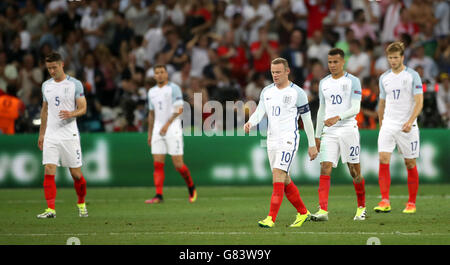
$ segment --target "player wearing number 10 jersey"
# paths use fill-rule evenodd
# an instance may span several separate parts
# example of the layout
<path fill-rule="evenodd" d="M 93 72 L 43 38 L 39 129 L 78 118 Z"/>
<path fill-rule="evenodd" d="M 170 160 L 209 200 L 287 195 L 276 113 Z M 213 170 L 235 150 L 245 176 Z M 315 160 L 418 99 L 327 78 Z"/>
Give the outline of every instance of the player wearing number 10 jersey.
<path fill-rule="evenodd" d="M 271 71 L 274 83 L 264 88 L 261 93 L 257 109 L 251 116 L 248 122 L 243 126 L 246 133 L 250 131 L 251 127 L 257 125 L 266 114 L 268 118 L 267 149 L 270 165 L 273 175 L 273 191 L 271 199 L 269 214 L 266 219 L 258 222 L 259 226 L 269 228 L 273 227 L 285 193 L 288 199 L 297 211 L 296 219 L 290 227 L 299 227 L 310 218 L 310 213 L 306 208 L 301 199 L 298 189 L 289 176 L 290 167 L 298 149 L 300 136 L 298 130 L 298 118 L 301 116 L 308 139 L 308 143 L 309 147 L 308 152 L 311 160 L 315 159 L 317 155 L 317 151 L 314 140 L 314 131 L 311 119 L 308 101 L 305 93 L 300 87 L 289 81 L 288 76 L 290 71 L 286 60 L 282 58 L 275 58 L 271 64 Z"/>
<path fill-rule="evenodd" d="M 320 208 L 318 212 L 312 215 L 311 219 L 314 221 L 328 221 L 328 199 L 330 184 L 330 179 L 332 168 L 337 166 L 339 158 L 348 165 L 356 193 L 358 206 L 354 220 L 365 220 L 366 211 L 365 208 L 365 191 L 364 178 L 361 176 L 359 156 L 360 152 L 360 137 L 355 116 L 359 113 L 361 98 L 361 85 L 359 79 L 352 75 L 344 71 L 344 53 L 341 49 L 336 48 L 329 50 L 328 57 L 328 67 L 331 74 L 321 80 L 319 84 L 319 93 L 320 103 L 317 117 L 316 138 L 316 144 L 319 148 L 321 165 L 321 169 L 319 183 L 319 202 Z"/>
<path fill-rule="evenodd" d="M 423 104 L 423 96 L 422 83 L 420 77 L 417 72 L 407 67 L 403 64 L 404 56 L 404 45 L 400 42 L 394 42 L 387 47 L 386 52 L 391 69 L 382 74 L 379 79 L 380 97 L 378 110 L 380 125 L 380 130 L 378 140 L 378 149 L 380 162 L 379 169 L 379 183 L 382 200 L 374 209 L 377 212 L 389 212 L 391 209 L 389 200 L 390 174 L 389 166 L 391 154 L 396 146 L 398 150 L 403 156 L 407 170 L 407 178 L 409 197 L 404 213 L 416 213 L 416 207 L 415 205 L 418 188 L 418 173 L 416 165 L 416 159 L 419 155 L 420 146 L 419 135 L 419 129 L 417 123 L 417 117 L 421 112 Z"/>

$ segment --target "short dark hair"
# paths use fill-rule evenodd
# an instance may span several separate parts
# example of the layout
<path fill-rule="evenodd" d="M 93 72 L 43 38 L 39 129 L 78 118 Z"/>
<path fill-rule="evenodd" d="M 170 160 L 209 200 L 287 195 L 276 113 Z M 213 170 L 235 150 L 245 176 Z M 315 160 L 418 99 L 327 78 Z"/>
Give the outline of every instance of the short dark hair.
<path fill-rule="evenodd" d="M 162 68 L 166 70 L 167 71 L 166 65 L 162 64 L 157 64 L 154 66 L 154 70 L 156 70 L 158 68 Z"/>
<path fill-rule="evenodd" d="M 343 50 L 339 48 L 331 48 L 333 49 L 329 50 L 328 55 L 332 56 L 335 55 L 340 55 L 343 59 L 345 56 L 345 54 Z"/>
<path fill-rule="evenodd" d="M 45 62 L 55 62 L 62 61 L 62 58 L 60 54 L 56 52 L 51 52 L 50 54 L 45 57 Z"/>

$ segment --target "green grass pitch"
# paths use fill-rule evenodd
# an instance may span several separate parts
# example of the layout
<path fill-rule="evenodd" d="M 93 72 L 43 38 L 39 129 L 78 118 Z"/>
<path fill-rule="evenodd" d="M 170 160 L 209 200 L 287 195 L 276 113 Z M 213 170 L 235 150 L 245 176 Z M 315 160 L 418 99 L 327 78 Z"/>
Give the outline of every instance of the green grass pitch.
<path fill-rule="evenodd" d="M 143 202 L 154 194 L 154 188 L 88 188 L 87 201 L 89 218 L 79 218 L 76 206 L 76 195 L 73 188 L 58 188 L 56 202 L 57 218 L 41 220 L 35 217 L 46 208 L 43 189 L 0 189 L 0 244 L 48 244 L 65 245 L 69 237 L 78 237 L 82 245 L 101 244 L 113 245 L 122 244 L 170 245 L 174 244 L 201 245 L 238 245 L 242 244 L 259 245 L 275 245 L 282 244 L 299 245 L 346 244 L 365 245 L 370 237 L 377 237 L 382 245 L 429 244 L 450 244 L 450 185 L 420 185 L 417 203 L 417 213 L 412 215 L 403 214 L 402 211 L 408 198 L 407 184 L 391 186 L 391 213 L 375 213 L 372 208 L 380 201 L 378 185 L 366 185 L 366 203 L 369 217 L 364 221 L 352 221 L 356 208 L 356 196 L 352 185 L 331 185 L 329 204 L 329 222 L 305 222 L 301 228 L 287 228 L 295 220 L 295 210 L 285 197 L 273 229 L 259 228 L 256 222 L 266 217 L 268 213 L 272 186 L 246 186 L 198 187 L 198 201 L 192 205 L 188 201 L 186 187 L 165 187 L 165 202 L 158 205 L 148 205 Z M 315 213 L 318 203 L 317 186 L 299 186 L 301 197 L 310 211 Z"/>

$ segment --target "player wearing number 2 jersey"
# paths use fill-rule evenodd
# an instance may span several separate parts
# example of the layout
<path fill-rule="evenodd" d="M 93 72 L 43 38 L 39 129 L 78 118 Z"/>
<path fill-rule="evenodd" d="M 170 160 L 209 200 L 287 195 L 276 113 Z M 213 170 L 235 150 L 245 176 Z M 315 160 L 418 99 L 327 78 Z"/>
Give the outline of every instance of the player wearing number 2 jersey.
<path fill-rule="evenodd" d="M 288 76 L 290 71 L 286 60 L 282 58 L 277 58 L 272 61 L 271 66 L 271 71 L 274 83 L 264 88 L 260 95 L 260 100 L 257 109 L 250 117 L 248 122 L 243 126 L 246 133 L 250 131 L 251 127 L 257 125 L 266 114 L 268 118 L 267 150 L 270 164 L 273 175 L 273 191 L 270 206 L 269 214 L 266 219 L 258 222 L 259 226 L 269 228 L 274 226 L 279 209 L 281 205 L 284 194 L 296 209 L 297 213 L 296 219 L 290 227 L 299 227 L 310 218 L 310 213 L 306 208 L 301 199 L 298 189 L 289 176 L 290 167 L 298 149 L 300 136 L 298 130 L 298 118 L 301 116 L 308 139 L 308 143 L 309 147 L 308 152 L 311 160 L 315 159 L 317 155 L 317 151 L 314 140 L 314 131 L 311 119 L 307 97 L 304 91 L 300 87 L 289 81 Z"/>
<path fill-rule="evenodd" d="M 365 193 L 364 178 L 361 176 L 359 156 L 360 152 L 360 137 L 355 116 L 359 113 L 361 98 L 361 85 L 359 79 L 352 75 L 344 71 L 344 53 L 341 49 L 336 48 L 329 50 L 328 57 L 328 67 L 331 74 L 321 80 L 319 84 L 319 93 L 320 103 L 317 117 L 316 138 L 316 143 L 319 148 L 321 163 L 321 169 L 319 183 L 319 202 L 320 208 L 318 212 L 312 215 L 312 221 L 328 221 L 328 199 L 330 184 L 330 179 L 332 168 L 337 166 L 339 158 L 348 165 L 356 193 L 358 206 L 354 220 L 365 220 L 366 211 L 365 208 Z"/>
<path fill-rule="evenodd" d="M 183 100 L 181 90 L 179 86 L 169 81 L 167 70 L 165 65 L 154 65 L 155 79 L 157 84 L 148 91 L 148 105 L 149 109 L 148 120 L 148 144 L 151 148 L 151 152 L 154 160 L 154 183 L 156 190 L 156 195 L 152 198 L 144 201 L 151 204 L 163 202 L 163 187 L 165 176 L 164 170 L 165 158 L 167 153 L 172 156 L 172 161 L 176 169 L 184 179 L 189 191 L 189 202 L 194 203 L 197 198 L 197 192 L 188 167 L 184 164 L 183 157 L 183 139 L 181 121 L 179 117 L 183 111 Z"/>
<path fill-rule="evenodd" d="M 38 144 L 39 148 L 43 151 L 43 164 L 45 165 L 44 188 L 44 192 L 48 207 L 45 212 L 36 216 L 39 218 L 56 218 L 55 206 L 56 190 L 55 180 L 56 168 L 58 166 L 68 167 L 71 175 L 74 181 L 74 185 L 78 198 L 79 217 L 87 217 L 88 215 L 85 203 L 86 187 L 86 182 L 81 171 L 82 161 L 82 156 L 79 132 L 77 127 L 76 118 L 86 114 L 86 101 L 81 82 L 74 78 L 65 74 L 63 68 L 64 64 L 61 56 L 57 53 L 52 53 L 45 58 L 45 63 L 50 75 L 52 78 L 42 84 L 43 103 L 41 113 L 41 123 Z"/>
<path fill-rule="evenodd" d="M 378 110 L 380 125 L 380 130 L 378 140 L 378 149 L 380 162 L 379 169 L 379 183 L 382 200 L 374 209 L 377 212 L 389 212 L 391 209 L 389 198 L 390 178 L 390 171 L 389 166 L 391 154 L 397 145 L 398 152 L 403 155 L 405 163 L 407 169 L 409 198 L 404 213 L 416 213 L 416 207 L 415 205 L 418 188 L 418 173 L 416 165 L 416 159 L 419 155 L 420 146 L 419 135 L 419 129 L 417 123 L 417 117 L 421 112 L 423 104 L 423 96 L 422 83 L 420 77 L 417 72 L 407 67 L 403 64 L 404 56 L 404 45 L 400 42 L 394 42 L 387 47 L 386 52 L 391 69 L 382 74 L 379 79 L 380 97 Z"/>

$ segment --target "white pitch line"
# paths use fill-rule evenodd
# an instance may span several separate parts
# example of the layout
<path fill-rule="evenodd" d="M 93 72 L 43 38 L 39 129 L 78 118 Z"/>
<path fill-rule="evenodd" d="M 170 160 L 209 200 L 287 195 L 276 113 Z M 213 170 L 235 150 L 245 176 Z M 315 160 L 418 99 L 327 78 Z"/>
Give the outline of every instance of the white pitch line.
<path fill-rule="evenodd" d="M 215 235 L 219 236 L 250 235 L 285 234 L 292 234 L 325 235 L 371 235 L 380 236 L 387 235 L 410 236 L 449 236 L 450 233 L 434 233 L 412 232 L 402 232 L 398 231 L 392 232 L 318 232 L 296 231 L 292 231 L 280 232 L 276 231 L 266 232 L 212 232 L 214 231 L 206 232 L 186 232 L 181 231 L 177 232 L 129 232 L 119 233 L 115 232 L 103 233 L 58 233 L 20 234 L 13 233 L 5 234 L 0 234 L 0 237 L 4 237 L 9 236 L 9 237 L 20 236 L 28 237 L 51 236 L 97 236 L 104 235 L 115 236 L 130 235 L 134 236 L 151 235 L 149 236 L 156 235 Z"/>

